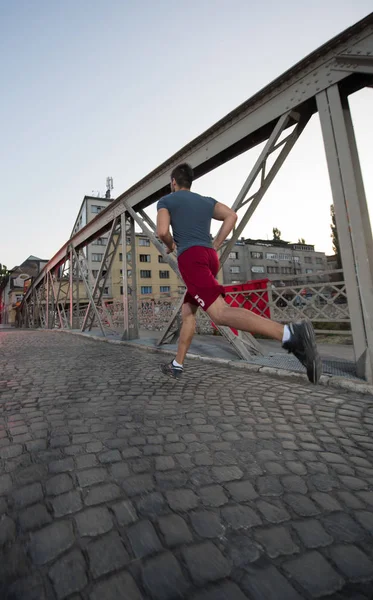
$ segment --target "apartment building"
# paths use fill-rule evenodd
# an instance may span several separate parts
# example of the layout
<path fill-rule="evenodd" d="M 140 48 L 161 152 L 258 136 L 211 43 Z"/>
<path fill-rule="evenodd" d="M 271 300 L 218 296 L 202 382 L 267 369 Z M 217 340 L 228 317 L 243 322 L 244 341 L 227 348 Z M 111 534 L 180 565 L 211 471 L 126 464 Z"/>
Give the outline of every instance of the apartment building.
<path fill-rule="evenodd" d="M 184 289 L 183 283 L 158 251 L 147 236 L 141 233 L 135 233 L 136 247 L 136 271 L 137 293 L 139 298 L 143 298 L 164 297 L 183 293 Z M 113 263 L 112 272 L 112 282 L 113 298 L 121 297 L 123 293 L 123 281 L 122 277 L 123 259 L 123 252 L 122 245 L 120 242 L 118 250 Z M 132 273 L 129 269 L 127 273 L 129 285 L 131 288 Z M 127 254 L 131 251 L 129 238 L 127 238 Z"/>
<path fill-rule="evenodd" d="M 272 240 L 254 240 L 241 238 L 232 249 L 226 262 L 223 267 L 224 284 L 236 284 L 251 280 L 255 280 L 267 278 L 278 284 L 282 282 L 282 277 L 293 275 L 297 276 L 314 274 L 318 276 L 327 272 L 327 261 L 325 253 L 316 251 L 314 245 Z"/>
<path fill-rule="evenodd" d="M 91 196 L 85 196 L 83 200 L 74 225 L 71 235 L 71 237 L 91 221 L 103 210 L 109 205 L 112 199 L 108 198 Z M 88 267 L 95 277 L 97 275 L 103 258 L 108 239 L 108 233 L 96 239 L 85 248 L 85 255 Z M 104 298 L 109 299 L 113 297 L 112 284 L 112 277 L 109 273 L 104 292 Z M 86 297 L 85 289 L 83 287 L 83 297 Z"/>
<path fill-rule="evenodd" d="M 22 300 L 24 292 L 30 283 L 42 270 L 49 260 L 30 255 L 21 265 L 13 267 L 10 271 L 8 277 L 4 279 L 0 287 L 0 304 L 1 310 L 0 319 L 0 323 L 13 326 L 16 324 L 17 310 Z"/>
<path fill-rule="evenodd" d="M 147 236 L 136 232 L 136 259 L 137 291 L 138 297 L 151 297 L 168 296 L 179 293 L 183 293 L 184 289 L 183 283 L 163 258 Z M 71 235 L 73 235 L 88 223 L 110 204 L 113 199 L 90 196 L 85 196 L 76 219 Z M 121 298 L 123 291 L 122 261 L 123 257 L 121 240 L 111 270 L 108 276 L 104 293 L 104 299 L 108 301 Z M 96 278 L 107 246 L 109 233 L 107 233 L 95 240 L 87 246 L 85 253 L 88 267 Z M 132 274 L 129 270 L 127 274 L 130 288 L 131 284 Z M 127 237 L 127 252 L 130 253 L 130 239 Z"/>

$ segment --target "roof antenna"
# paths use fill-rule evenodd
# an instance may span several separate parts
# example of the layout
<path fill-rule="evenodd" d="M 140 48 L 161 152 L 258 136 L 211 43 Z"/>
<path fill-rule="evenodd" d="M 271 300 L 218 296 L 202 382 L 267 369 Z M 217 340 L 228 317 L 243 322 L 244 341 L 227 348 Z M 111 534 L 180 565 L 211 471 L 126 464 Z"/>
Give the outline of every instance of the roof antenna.
<path fill-rule="evenodd" d="M 106 189 L 105 198 L 110 199 L 111 197 L 111 190 L 113 190 L 113 178 L 111 177 L 107 177 L 106 180 Z"/>

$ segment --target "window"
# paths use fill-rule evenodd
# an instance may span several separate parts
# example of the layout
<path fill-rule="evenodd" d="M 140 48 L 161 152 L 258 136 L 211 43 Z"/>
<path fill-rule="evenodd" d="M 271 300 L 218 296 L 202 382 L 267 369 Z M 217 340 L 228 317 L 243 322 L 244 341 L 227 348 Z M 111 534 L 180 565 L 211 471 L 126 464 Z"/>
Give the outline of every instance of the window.
<path fill-rule="evenodd" d="M 140 258 L 140 262 L 151 262 L 151 255 L 144 254 L 140 254 L 139 256 Z"/>
<path fill-rule="evenodd" d="M 271 260 L 276 260 L 278 258 L 277 253 L 266 253 L 266 259 Z"/>
<path fill-rule="evenodd" d="M 160 286 L 160 292 L 163 293 L 169 293 L 170 291 L 170 286 Z"/>
<path fill-rule="evenodd" d="M 130 278 L 132 277 L 132 270 L 130 269 L 128 270 L 127 271 L 127 277 Z"/>
<path fill-rule="evenodd" d="M 323 259 L 320 257 L 316 257 L 316 263 L 319 264 L 323 264 Z"/>
<path fill-rule="evenodd" d="M 126 239 L 126 245 L 129 246 L 131 245 L 131 237 L 127 236 Z"/>
<path fill-rule="evenodd" d="M 306 274 L 314 273 L 313 272 L 313 270 L 308 268 L 305 270 Z"/>
<path fill-rule="evenodd" d="M 229 259 L 238 259 L 238 252 L 230 252 L 229 255 Z"/>
<path fill-rule="evenodd" d="M 184 287 L 186 286 L 178 286 L 178 293 L 181 294 L 179 295 L 184 294 L 186 288 Z"/>
<path fill-rule="evenodd" d="M 151 294 L 152 292 L 152 286 L 141 286 L 141 294 Z"/>
<path fill-rule="evenodd" d="M 263 253 L 261 252 L 252 251 L 250 254 L 251 254 L 251 258 L 258 259 L 263 259 Z"/>
<path fill-rule="evenodd" d="M 95 279 L 97 278 L 98 274 L 99 271 L 97 270 L 92 270 L 92 274 Z"/>
<path fill-rule="evenodd" d="M 150 240 L 146 238 L 139 238 L 139 246 L 145 246 L 149 247 L 150 245 Z"/>
<path fill-rule="evenodd" d="M 131 252 L 127 252 L 126 258 L 127 262 L 131 262 L 132 258 Z M 123 262 L 123 253 L 120 252 L 119 255 L 119 261 Z"/>
<path fill-rule="evenodd" d="M 123 295 L 123 286 L 120 286 L 120 294 Z"/>
<path fill-rule="evenodd" d="M 170 273 L 167 269 L 167 271 L 161 271 L 160 269 L 159 273 L 159 277 L 165 279 L 169 279 L 170 275 Z"/>
<path fill-rule="evenodd" d="M 291 254 L 281 253 L 279 253 L 279 260 L 291 260 Z"/>
<path fill-rule="evenodd" d="M 296 267 L 296 274 L 298 275 L 302 273 L 302 269 L 300 267 Z"/>
<path fill-rule="evenodd" d="M 98 245 L 104 246 L 107 245 L 107 238 L 102 237 L 98 237 L 93 243 L 93 244 Z"/>
<path fill-rule="evenodd" d="M 281 267 L 281 273 L 284 274 L 292 274 L 293 270 L 292 267 Z"/>
<path fill-rule="evenodd" d="M 251 271 L 254 273 L 265 273 L 265 267 L 260 265 L 256 266 L 255 265 L 251 267 Z"/>
<path fill-rule="evenodd" d="M 295 244 L 293 247 L 293 249 L 307 251 L 312 251 L 314 250 L 314 246 L 312 245 L 305 245 Z"/>
<path fill-rule="evenodd" d="M 312 264 L 312 257 L 307 256 L 305 257 L 304 258 L 304 262 L 308 264 Z"/>
<path fill-rule="evenodd" d="M 103 208 L 103 207 L 95 205 L 92 205 L 91 208 L 91 213 L 100 213 Z"/>
<path fill-rule="evenodd" d="M 143 278 L 151 278 L 151 270 L 140 270 L 140 277 Z"/>
<path fill-rule="evenodd" d="M 104 287 L 104 294 L 107 295 L 109 294 L 109 287 Z"/>
<path fill-rule="evenodd" d="M 279 267 L 275 266 L 277 267 L 272 266 L 268 266 L 267 269 L 267 273 L 270 274 L 278 274 L 279 272 Z"/>
<path fill-rule="evenodd" d="M 240 273 L 240 267 L 238 266 L 232 266 L 234 267 L 230 267 L 230 273 Z"/>
<path fill-rule="evenodd" d="M 92 253 L 92 261 L 95 262 L 101 262 L 103 257 L 103 254 L 96 253 Z"/>
<path fill-rule="evenodd" d="M 120 276 L 124 275 L 123 274 L 123 269 L 120 269 Z"/>
<path fill-rule="evenodd" d="M 300 257 L 298 256 L 293 256 L 293 261 L 296 262 L 300 262 Z"/>
<path fill-rule="evenodd" d="M 158 258 L 158 263 L 162 263 L 162 264 L 166 263 L 166 261 L 162 255 L 159 255 Z"/>

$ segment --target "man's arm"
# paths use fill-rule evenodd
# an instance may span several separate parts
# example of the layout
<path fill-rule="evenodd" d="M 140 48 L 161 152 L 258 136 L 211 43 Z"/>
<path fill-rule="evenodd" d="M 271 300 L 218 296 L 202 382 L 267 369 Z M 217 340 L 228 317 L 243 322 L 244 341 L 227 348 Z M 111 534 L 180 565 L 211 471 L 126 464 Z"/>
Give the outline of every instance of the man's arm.
<path fill-rule="evenodd" d="M 172 236 L 169 229 L 171 220 L 169 211 L 165 208 L 159 208 L 157 215 L 157 235 L 167 247 L 168 253 L 172 253 L 175 249 L 175 244 Z"/>
<path fill-rule="evenodd" d="M 224 221 L 213 243 L 213 247 L 218 250 L 229 235 L 233 229 L 237 220 L 237 215 L 232 209 L 222 203 L 216 202 L 213 213 L 213 217 L 215 220 Z"/>

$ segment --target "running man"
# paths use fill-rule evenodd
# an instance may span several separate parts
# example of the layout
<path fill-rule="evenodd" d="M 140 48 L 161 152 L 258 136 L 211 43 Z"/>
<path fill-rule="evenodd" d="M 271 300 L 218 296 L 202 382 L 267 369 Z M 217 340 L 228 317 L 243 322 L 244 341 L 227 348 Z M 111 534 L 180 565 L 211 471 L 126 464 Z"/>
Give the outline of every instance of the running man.
<path fill-rule="evenodd" d="M 199 307 L 205 311 L 216 325 L 232 327 L 238 330 L 259 334 L 277 340 L 305 366 L 309 380 L 316 385 L 321 375 L 322 363 L 317 350 L 315 336 L 312 326 L 308 321 L 283 325 L 258 315 L 246 309 L 231 307 L 223 300 L 224 288 L 216 279 L 219 268 L 219 260 L 217 252 L 232 231 L 237 220 L 237 215 L 231 208 L 209 197 L 204 197 L 191 191 L 193 171 L 190 165 L 182 163 L 171 172 L 171 193 L 160 200 L 157 205 L 157 235 L 167 247 L 167 252 L 172 253 L 177 247 L 178 259 L 178 267 L 187 289 L 182 310 L 182 324 L 176 357 L 171 363 L 162 366 L 163 373 L 176 378 L 182 376 L 184 360 L 192 341 L 195 330 L 196 319 L 195 315 Z M 211 241 L 210 230 L 212 219 L 221 221 L 222 225 L 214 242 Z M 170 224 L 173 232 L 173 237 L 170 232 Z"/>

